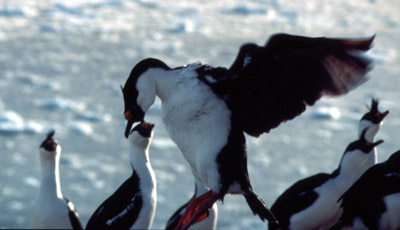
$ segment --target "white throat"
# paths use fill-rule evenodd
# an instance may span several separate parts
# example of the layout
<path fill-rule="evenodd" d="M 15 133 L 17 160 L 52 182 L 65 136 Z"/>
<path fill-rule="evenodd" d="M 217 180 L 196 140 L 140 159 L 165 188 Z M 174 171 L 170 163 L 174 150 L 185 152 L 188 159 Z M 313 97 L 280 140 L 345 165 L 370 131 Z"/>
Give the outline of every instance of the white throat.
<path fill-rule="evenodd" d="M 345 190 L 347 190 L 365 171 L 366 170 L 364 166 L 363 166 L 372 152 L 368 153 L 369 154 L 364 153 L 360 150 L 354 150 L 354 151 L 346 153 L 342 158 L 340 164 L 340 172 L 336 179 L 338 182 L 338 186 Z"/>
<path fill-rule="evenodd" d="M 141 77 L 137 81 L 136 87 L 139 93 L 137 100 L 138 105 L 139 105 L 145 113 L 154 102 L 156 94 L 165 104 L 169 97 L 174 94 L 177 86 L 181 85 L 185 87 L 191 87 L 188 85 L 184 85 L 188 83 L 188 79 L 190 83 L 190 76 L 195 77 L 193 74 L 196 68 L 198 68 L 198 64 L 192 64 L 184 68 L 173 70 L 167 70 L 160 68 L 152 68 L 143 73 Z M 186 77 L 180 78 L 176 75 L 184 76 Z"/>
<path fill-rule="evenodd" d="M 153 191 L 156 186 L 156 180 L 149 158 L 149 150 L 150 140 L 148 139 L 144 142 L 137 142 L 137 140 L 133 140 L 129 139 L 128 151 L 129 151 L 131 165 L 140 178 L 140 185 L 142 190 L 147 188 Z M 133 135 L 139 135 L 138 133 Z"/>
<path fill-rule="evenodd" d="M 39 196 L 53 197 L 62 198 L 63 196 L 61 191 L 59 171 L 59 162 L 61 150 L 61 147 L 58 145 L 56 149 L 56 154 L 49 153 L 45 153 L 41 152 L 40 155 L 41 168 L 42 174 L 41 183 L 39 191 Z M 40 151 L 44 151 L 42 148 Z"/>
<path fill-rule="evenodd" d="M 372 123 L 371 121 L 365 120 L 361 120 L 359 124 L 358 136 L 360 137 L 364 129 L 368 128 L 366 133 L 365 134 L 365 139 L 370 142 L 374 142 L 377 134 L 379 130 L 382 123 L 376 124 Z"/>
<path fill-rule="evenodd" d="M 365 128 L 369 128 L 365 134 L 365 139 L 369 142 L 375 142 L 375 139 L 378 132 L 382 124 L 382 122 L 378 124 L 375 124 L 370 121 L 365 120 L 361 120 L 359 124 L 359 126 L 358 135 L 361 136 L 361 134 Z M 378 155 L 376 147 L 375 147 L 372 152 L 368 154 L 368 159 L 364 162 L 362 167 L 364 172 L 369 168 L 374 165 L 378 163 Z"/>

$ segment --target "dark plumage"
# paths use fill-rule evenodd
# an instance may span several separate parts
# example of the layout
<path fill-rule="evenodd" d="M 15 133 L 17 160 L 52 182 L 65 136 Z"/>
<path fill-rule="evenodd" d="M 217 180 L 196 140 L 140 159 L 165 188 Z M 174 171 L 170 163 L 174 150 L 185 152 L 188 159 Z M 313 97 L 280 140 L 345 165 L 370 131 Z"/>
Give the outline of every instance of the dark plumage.
<path fill-rule="evenodd" d="M 384 200 L 385 197 L 394 194 L 400 194 L 400 150 L 391 155 L 389 159 L 383 163 L 377 164 L 369 169 L 360 177 L 358 181 L 351 186 L 338 201 L 342 201 L 343 213 L 339 221 L 332 229 L 341 229 L 345 227 L 357 227 L 353 225 L 356 218 L 359 218 L 365 227 L 369 229 L 396 229 L 400 228 L 400 225 L 396 226 L 391 226 L 386 222 L 381 219 L 383 215 L 387 210 L 387 205 Z M 398 213 L 388 213 L 390 221 L 398 219 Z"/>
<path fill-rule="evenodd" d="M 352 183 L 358 179 L 363 172 L 361 166 L 375 147 L 384 141 L 378 141 L 374 143 L 368 142 L 365 138 L 366 128 L 362 133 L 359 139 L 349 144 L 343 154 L 339 167 L 330 174 L 326 173 L 320 173 L 300 180 L 295 183 L 284 192 L 278 198 L 272 206 L 271 210 L 279 221 L 281 229 L 305 229 L 309 228 L 316 229 L 324 229 L 334 224 L 336 220 L 340 206 L 334 207 L 337 198 L 341 195 L 340 191 L 345 191 L 350 187 Z M 330 204 L 329 208 L 323 206 Z M 273 225 L 269 227 L 273 230 Z M 308 221 L 313 224 L 306 223 Z"/>
<path fill-rule="evenodd" d="M 139 186 L 140 180 L 135 171 L 133 170 L 131 177 L 126 180 L 111 196 L 100 205 L 92 215 L 87 224 L 85 228 L 89 230 L 92 229 L 129 229 L 135 222 L 138 217 L 142 204 L 142 197 Z M 126 209 L 126 213 L 120 217 L 117 215 L 124 211 Z"/>
<path fill-rule="evenodd" d="M 242 46 L 236 59 L 229 69 L 213 68 L 209 67 L 198 69 L 199 76 L 219 95 L 224 99 L 235 116 L 234 120 L 238 122 L 245 132 L 253 136 L 257 136 L 276 127 L 282 122 L 290 120 L 304 112 L 307 105 L 312 105 L 323 95 L 342 95 L 367 80 L 363 77 L 370 69 L 370 61 L 360 56 L 360 52 L 367 51 L 370 47 L 374 37 L 356 40 L 324 38 L 312 38 L 282 34 L 278 34 L 271 37 L 264 47 L 253 44 L 247 44 Z M 201 77 L 207 75 L 212 76 L 217 82 L 210 82 Z"/>
<path fill-rule="evenodd" d="M 154 101 L 156 95 L 160 97 L 163 104 L 163 120 L 172 139 L 180 147 L 185 158 L 188 162 L 196 179 L 211 189 L 203 196 L 192 200 L 178 227 L 187 228 L 218 199 L 222 200 L 226 193 L 242 194 L 253 212 L 263 220 L 267 219 L 272 223 L 277 224 L 275 219 L 265 204 L 252 189 L 247 170 L 247 156 L 244 132 L 256 137 L 276 127 L 282 122 L 292 119 L 305 111 L 307 105 L 312 105 L 323 95 L 343 95 L 366 80 L 365 75 L 370 69 L 370 61 L 362 57 L 361 53 L 369 49 L 374 38 L 354 39 L 310 38 L 285 34 L 278 34 L 272 36 L 264 47 L 253 44 L 246 44 L 241 47 L 236 59 L 230 68 L 206 66 L 198 63 L 172 69 L 160 60 L 151 58 L 140 61 L 133 69 L 122 90 L 125 103 L 124 117 L 128 121 L 124 135 L 127 136 L 134 122 L 143 120 L 145 113 Z M 213 127 L 206 130 L 202 127 Z"/>
<path fill-rule="evenodd" d="M 72 229 L 77 230 L 83 229 L 79 215 L 72 202 L 66 198 L 64 196 L 64 199 L 67 204 L 69 209 L 69 214 L 68 212 L 69 217 L 72 227 Z"/>

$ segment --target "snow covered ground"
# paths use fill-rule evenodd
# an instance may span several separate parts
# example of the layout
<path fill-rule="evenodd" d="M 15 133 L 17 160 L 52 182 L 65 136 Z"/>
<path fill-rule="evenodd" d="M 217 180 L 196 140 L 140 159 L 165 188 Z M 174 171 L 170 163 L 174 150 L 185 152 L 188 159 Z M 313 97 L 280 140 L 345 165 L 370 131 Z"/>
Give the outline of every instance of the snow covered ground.
<path fill-rule="evenodd" d="M 246 42 L 264 43 L 271 34 L 281 32 L 311 36 L 358 37 L 377 34 L 373 50 L 368 54 L 375 59 L 375 68 L 370 74 L 370 80 L 344 97 L 322 100 L 299 117 L 258 138 L 248 138 L 249 172 L 255 191 L 270 205 L 284 189 L 299 179 L 312 174 L 334 171 L 347 144 L 357 138 L 357 124 L 372 96 L 380 98 L 382 110 L 391 110 L 378 136 L 386 142 L 379 146 L 379 160 L 383 161 L 392 153 L 400 148 L 398 141 L 400 132 L 400 3 L 396 0 L 340 0 L 327 2 L 319 0 L 252 0 L 248 1 L 232 0 L 211 1 L 111 0 L 1 0 L 0 5 L 0 186 L 0 228 L 29 228 L 29 206 L 37 192 L 40 181 L 38 147 L 49 129 L 56 129 L 56 136 L 63 149 L 60 168 L 63 194 L 75 203 L 85 225 L 92 212 L 130 175 L 126 140 L 123 135 L 125 124 L 122 114 L 123 102 L 120 90 L 133 66 L 144 57 L 157 57 L 173 67 L 199 61 L 217 66 L 230 66 L 240 45 Z M 158 203 L 154 229 L 163 228 L 170 215 L 192 195 L 194 185 L 190 170 L 176 147 L 170 140 L 160 119 L 160 104 L 155 104 L 145 119 L 156 124 L 154 141 L 150 149 L 151 160 L 158 181 Z M 267 225 L 253 215 L 241 196 L 227 196 L 223 205 L 219 204 L 219 229 L 265 229 Z"/>

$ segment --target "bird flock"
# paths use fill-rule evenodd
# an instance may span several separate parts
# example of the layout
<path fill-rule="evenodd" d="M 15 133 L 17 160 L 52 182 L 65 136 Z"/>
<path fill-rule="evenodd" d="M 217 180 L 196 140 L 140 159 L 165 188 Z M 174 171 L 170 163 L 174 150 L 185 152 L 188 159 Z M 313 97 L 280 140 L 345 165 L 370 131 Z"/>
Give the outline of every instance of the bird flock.
<path fill-rule="evenodd" d="M 371 69 L 371 60 L 362 55 L 371 48 L 374 37 L 355 39 L 327 38 L 323 37 L 313 38 L 284 34 L 275 34 L 262 46 L 251 43 L 243 44 L 230 68 L 209 66 L 198 63 L 172 68 L 160 60 L 152 58 L 145 59 L 134 66 L 122 90 L 124 102 L 124 116 L 127 121 L 125 132 L 132 171 L 132 175 L 94 211 L 84 229 L 150 229 L 156 212 L 157 195 L 156 178 L 149 159 L 149 152 L 155 125 L 144 120 L 147 111 L 154 102 L 156 95 L 162 102 L 162 119 L 172 140 L 176 143 L 190 167 L 195 180 L 194 196 L 175 211 L 165 225 L 165 229 L 216 229 L 218 217 L 217 200 L 223 201 L 225 194 L 242 195 L 253 213 L 263 221 L 267 220 L 266 229 L 399 229 L 400 223 L 400 151 L 393 153 L 387 161 L 378 164 L 377 146 L 384 140 L 375 140 L 385 118 L 390 111 L 380 112 L 378 99 L 372 99 L 369 109 L 360 119 L 357 140 L 350 140 L 336 169 L 331 173 L 321 173 L 299 180 L 283 192 L 270 208 L 253 189 L 247 169 L 247 157 L 245 133 L 255 138 L 300 115 L 324 95 L 335 96 L 345 95 L 366 81 L 366 75 Z M 38 194 L 31 207 L 31 228 L 83 229 L 78 213 L 71 201 L 63 196 L 60 185 L 59 172 L 60 145 L 54 138 L 55 132 L 51 131 L 39 147 L 42 176 Z"/>

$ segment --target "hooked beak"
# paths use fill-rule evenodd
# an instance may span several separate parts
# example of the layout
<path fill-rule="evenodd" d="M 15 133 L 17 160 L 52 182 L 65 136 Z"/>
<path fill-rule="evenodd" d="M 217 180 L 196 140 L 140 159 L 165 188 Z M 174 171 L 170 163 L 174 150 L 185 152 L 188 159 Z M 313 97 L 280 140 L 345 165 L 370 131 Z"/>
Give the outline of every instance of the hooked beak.
<path fill-rule="evenodd" d="M 129 135 L 131 130 L 134 123 L 139 121 L 143 122 L 144 120 L 144 112 L 138 107 L 136 107 L 135 111 L 128 110 L 124 112 L 124 116 L 127 121 L 127 123 L 125 132 L 125 136 L 127 139 Z"/>

